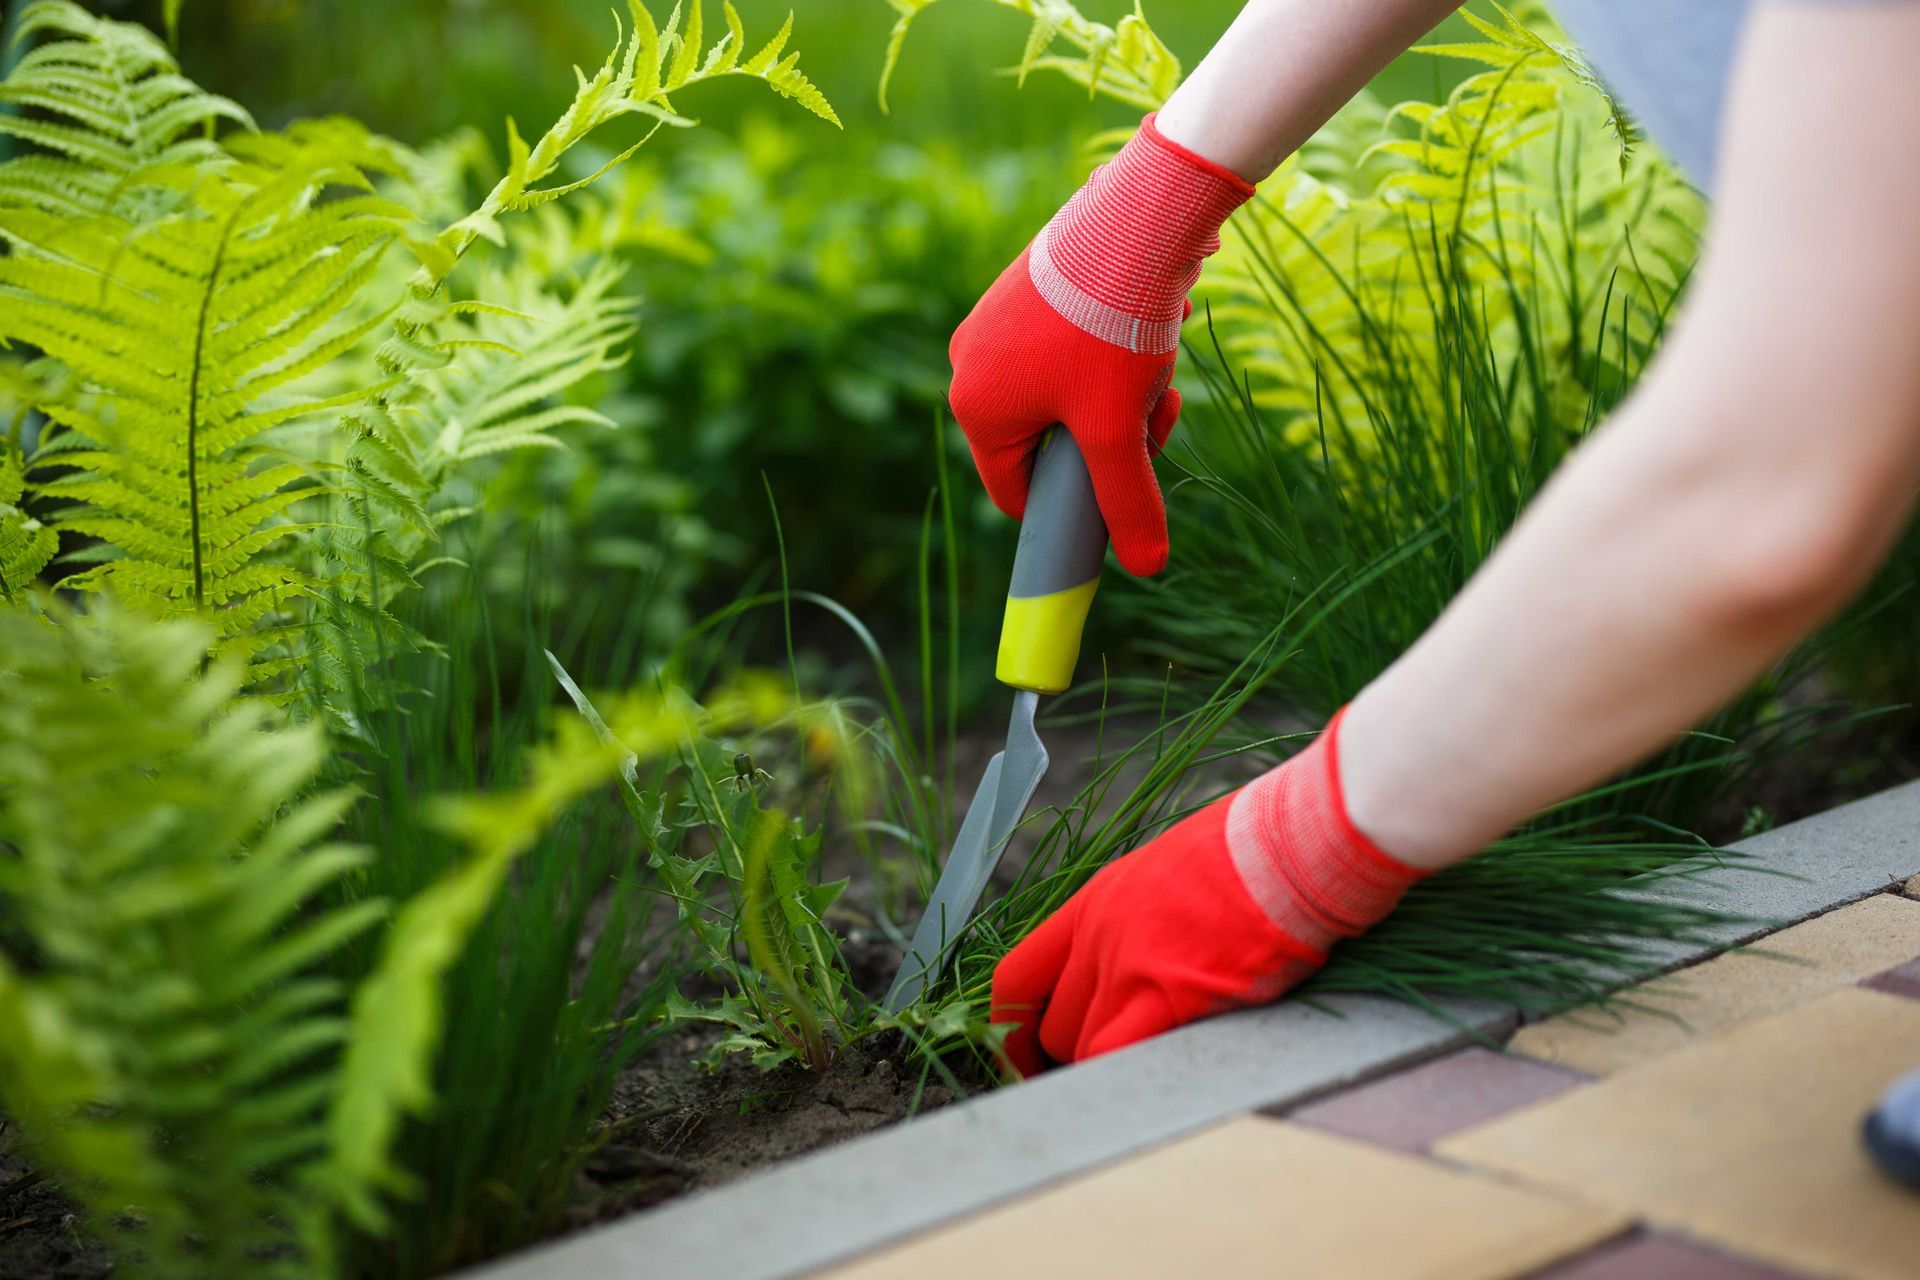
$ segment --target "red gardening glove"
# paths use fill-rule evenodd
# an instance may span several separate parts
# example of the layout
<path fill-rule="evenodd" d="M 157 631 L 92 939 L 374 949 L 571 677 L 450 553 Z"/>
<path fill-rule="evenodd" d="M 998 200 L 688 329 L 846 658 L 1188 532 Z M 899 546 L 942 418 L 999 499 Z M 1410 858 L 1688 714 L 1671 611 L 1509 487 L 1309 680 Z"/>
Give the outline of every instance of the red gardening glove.
<path fill-rule="evenodd" d="M 1006 1055 L 1021 1075 L 1108 1052 L 1210 1014 L 1272 1000 L 1317 970 L 1338 938 L 1356 936 L 1388 914 L 1408 887 L 1424 874 L 1380 851 L 1347 817 L 1337 774 L 1338 715 L 1311 747 L 1248 786 L 1194 814 L 1151 842 L 1106 867 L 999 962 L 992 982 L 992 1021 L 1017 1024 L 1005 1040 Z"/>
<path fill-rule="evenodd" d="M 1131 574 L 1150 575 L 1165 567 L 1168 552 L 1166 517 L 1150 458 L 1166 441 L 1180 410 L 1179 392 L 1170 389 L 1181 323 L 1192 309 L 1186 298 L 1206 258 L 1220 247 L 1219 230 L 1229 214 L 1253 193 L 1251 183 L 1162 137 L 1149 114 L 1134 138 L 1077 193 L 991 287 L 953 336 L 951 404 L 992 501 L 1007 516 L 1023 515 L 1036 439 L 1054 423 L 1064 423 L 1082 450 L 1117 557 Z"/>

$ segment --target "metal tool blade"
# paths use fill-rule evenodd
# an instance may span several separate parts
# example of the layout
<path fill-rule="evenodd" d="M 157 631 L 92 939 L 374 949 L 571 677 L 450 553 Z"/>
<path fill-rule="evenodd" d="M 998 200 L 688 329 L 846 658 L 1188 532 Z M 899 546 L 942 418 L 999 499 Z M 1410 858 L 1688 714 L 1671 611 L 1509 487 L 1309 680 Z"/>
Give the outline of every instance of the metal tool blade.
<path fill-rule="evenodd" d="M 883 1004 L 889 1012 L 898 1012 L 912 1003 L 949 960 L 1013 833 L 1021 820 L 1050 761 L 1034 723 L 1039 695 L 1024 690 L 1016 692 L 1005 749 L 990 759 L 926 909 L 913 934 L 908 953 Z"/>

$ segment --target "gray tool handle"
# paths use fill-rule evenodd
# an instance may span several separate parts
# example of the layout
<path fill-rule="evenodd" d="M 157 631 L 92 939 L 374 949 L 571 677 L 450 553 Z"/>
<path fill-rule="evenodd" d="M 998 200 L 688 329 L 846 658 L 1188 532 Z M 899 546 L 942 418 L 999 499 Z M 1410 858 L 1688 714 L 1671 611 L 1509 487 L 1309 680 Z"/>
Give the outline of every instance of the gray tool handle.
<path fill-rule="evenodd" d="M 1043 439 L 1035 462 L 1010 585 L 996 669 L 997 678 L 1012 687 L 1047 694 L 1061 693 L 1071 683 L 1088 611 L 1097 587 L 1109 537 L 1083 456 L 1069 432 L 1056 425 Z"/>

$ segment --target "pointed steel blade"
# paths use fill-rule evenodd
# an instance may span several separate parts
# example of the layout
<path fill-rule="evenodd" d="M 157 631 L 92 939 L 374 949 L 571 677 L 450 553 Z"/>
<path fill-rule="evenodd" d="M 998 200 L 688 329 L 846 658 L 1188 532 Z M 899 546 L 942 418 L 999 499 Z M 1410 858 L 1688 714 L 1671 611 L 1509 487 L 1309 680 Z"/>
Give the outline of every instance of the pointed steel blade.
<path fill-rule="evenodd" d="M 883 1005 L 890 1012 L 899 1012 L 917 999 L 937 967 L 950 931 L 956 934 L 965 921 L 955 920 L 951 931 L 946 924 L 959 909 L 960 881 L 970 878 L 959 869 L 976 865 L 984 858 L 1005 751 L 995 754 L 986 766 L 934 891 L 914 931 L 909 948 Z"/>
<path fill-rule="evenodd" d="M 973 912 L 1050 762 L 1034 724 L 1038 694 L 1020 690 L 1015 697 L 1006 748 L 989 761 L 925 912 L 915 930 L 906 957 L 883 1005 L 890 1012 L 898 1012 L 912 1003 L 948 961 Z"/>

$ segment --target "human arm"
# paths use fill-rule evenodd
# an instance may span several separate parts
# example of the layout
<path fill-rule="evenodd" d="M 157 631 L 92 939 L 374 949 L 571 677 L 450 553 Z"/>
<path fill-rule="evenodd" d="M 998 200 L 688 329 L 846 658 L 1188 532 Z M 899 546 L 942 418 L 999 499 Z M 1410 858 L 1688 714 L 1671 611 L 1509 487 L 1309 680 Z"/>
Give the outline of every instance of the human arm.
<path fill-rule="evenodd" d="M 1719 706 L 1858 591 L 1893 541 L 1920 485 L 1920 241 L 1920 110 L 1910 94 L 1910 65 L 1920 49 L 1920 7 L 1769 4 L 1757 12 L 1731 94 L 1711 239 L 1674 333 L 1630 401 L 1567 463 L 1436 625 L 1351 705 L 1342 752 L 1350 811 L 1361 828 L 1409 862 L 1432 868 L 1468 855 L 1533 813 L 1648 754 Z"/>
<path fill-rule="evenodd" d="M 1169 138 L 1257 184 L 1308 139 L 1381 70 L 1457 7 L 1456 0 L 1252 0 L 1158 112 L 1158 126 Z"/>
<path fill-rule="evenodd" d="M 995 1018 L 1018 1024 L 1007 1045 L 1020 1068 L 1107 1051 L 1207 1012 L 1272 997 L 1309 970 L 1332 942 L 1377 922 L 1417 877 L 1466 857 L 1532 813 L 1650 753 L 1734 693 L 1854 594 L 1896 536 L 1920 482 L 1920 222 L 1910 214 L 1920 200 L 1920 110 L 1905 86 L 1920 39 L 1920 7 L 1773 4 L 1756 13 L 1733 91 L 1710 244 L 1674 333 L 1632 399 L 1567 464 L 1433 629 L 1361 694 L 1313 750 L 1122 859 L 1004 959 L 995 979 Z"/>

